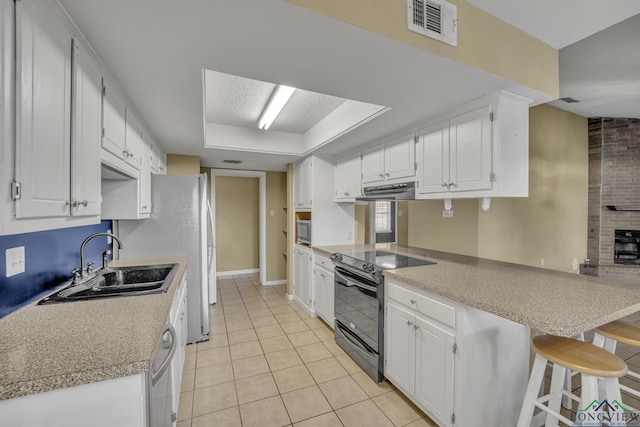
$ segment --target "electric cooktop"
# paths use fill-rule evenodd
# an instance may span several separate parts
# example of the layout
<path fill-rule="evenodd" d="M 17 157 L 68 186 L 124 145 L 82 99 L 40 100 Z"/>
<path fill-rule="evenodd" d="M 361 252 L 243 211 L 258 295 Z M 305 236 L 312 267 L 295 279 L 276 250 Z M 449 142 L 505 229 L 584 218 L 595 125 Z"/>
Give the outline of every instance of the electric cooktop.
<path fill-rule="evenodd" d="M 375 265 L 382 269 L 395 269 L 399 268 L 429 265 L 435 264 L 435 262 L 428 261 L 424 259 L 416 258 L 379 250 L 372 251 L 344 254 L 350 257 L 370 263 Z"/>

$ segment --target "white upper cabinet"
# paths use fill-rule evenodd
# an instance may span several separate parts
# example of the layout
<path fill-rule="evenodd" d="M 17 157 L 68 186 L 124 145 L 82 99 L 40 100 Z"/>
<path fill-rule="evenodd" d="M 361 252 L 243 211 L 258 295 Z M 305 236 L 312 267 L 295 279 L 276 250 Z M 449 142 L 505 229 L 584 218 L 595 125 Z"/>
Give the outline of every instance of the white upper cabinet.
<path fill-rule="evenodd" d="M 355 201 L 355 198 L 361 196 L 362 190 L 362 174 L 361 169 L 362 161 L 360 153 L 341 158 L 337 161 L 334 170 L 334 200 L 338 202 Z"/>
<path fill-rule="evenodd" d="M 365 184 L 384 181 L 385 177 L 385 166 L 384 159 L 385 161 L 384 145 L 378 145 L 362 153 L 362 183 Z"/>
<path fill-rule="evenodd" d="M 102 97 L 103 101 L 102 143 L 101 158 L 103 164 L 123 175 L 133 178 L 139 178 L 140 160 L 140 150 L 141 126 L 137 124 L 125 102 L 123 97 L 109 80 L 103 79 Z"/>
<path fill-rule="evenodd" d="M 42 230 L 60 227 L 98 223 L 100 210 L 100 164 L 99 149 L 101 126 L 100 70 L 90 55 L 77 39 L 58 8 L 51 2 L 27 0 L 15 3 L 16 13 L 16 60 L 15 65 L 16 79 L 15 142 L 6 140 L 4 144 L 14 144 L 15 158 L 12 193 L 14 217 L 4 218 L 0 234 Z"/>
<path fill-rule="evenodd" d="M 402 182 L 414 177 L 416 172 L 415 155 L 415 140 L 413 134 L 407 135 L 384 144 L 376 146 L 364 152 L 362 156 L 362 184 L 368 184 L 372 185 L 384 183 L 393 183 Z"/>
<path fill-rule="evenodd" d="M 78 40 L 74 38 L 74 97 L 72 107 L 73 126 L 72 131 L 72 183 L 71 187 L 72 199 L 72 216 L 99 215 L 101 207 L 100 198 L 101 187 L 100 152 L 102 108 L 101 85 L 101 75 L 100 70 L 85 48 Z"/>
<path fill-rule="evenodd" d="M 141 137 L 141 160 L 140 177 L 138 181 L 139 190 L 139 212 L 142 214 L 149 214 L 151 210 L 151 148 L 145 139 Z"/>
<path fill-rule="evenodd" d="M 529 100 L 506 92 L 497 92 L 466 104 L 443 122 L 418 130 L 416 199 L 498 197 L 526 197 L 528 193 L 528 110 Z"/>
<path fill-rule="evenodd" d="M 312 160 L 310 156 L 294 166 L 294 206 L 296 210 L 310 210 L 312 206 Z"/>
<path fill-rule="evenodd" d="M 160 146 L 155 143 L 151 142 L 152 151 L 151 152 L 152 159 L 151 168 L 151 172 L 155 174 L 166 174 L 166 155 Z"/>
<path fill-rule="evenodd" d="M 15 206 L 15 218 L 26 218 L 68 216 L 70 212 L 70 173 L 72 56 L 72 44 L 73 34 L 65 24 L 60 14 L 50 3 L 32 0 L 16 2 L 16 96 L 17 100 L 16 123 L 16 138 L 15 191 L 17 199 Z"/>
<path fill-rule="evenodd" d="M 108 81 L 105 80 L 103 90 L 103 127 L 102 148 L 116 157 L 123 160 L 126 147 L 126 106 L 123 100 L 117 94 Z"/>
<path fill-rule="evenodd" d="M 126 117 L 126 131 L 124 156 L 125 162 L 136 169 L 140 169 L 141 163 L 142 139 L 142 133 L 140 124 L 128 109 Z"/>

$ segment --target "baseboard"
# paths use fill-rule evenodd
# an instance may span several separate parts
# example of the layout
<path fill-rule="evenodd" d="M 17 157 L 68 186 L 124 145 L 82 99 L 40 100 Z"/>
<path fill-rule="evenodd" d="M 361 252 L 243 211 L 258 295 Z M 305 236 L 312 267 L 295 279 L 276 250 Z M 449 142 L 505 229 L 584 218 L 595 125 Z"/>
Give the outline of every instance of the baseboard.
<path fill-rule="evenodd" d="M 273 286 L 278 285 L 287 284 L 287 280 L 285 278 L 284 280 L 268 281 L 262 286 Z"/>
<path fill-rule="evenodd" d="M 219 277 L 226 277 L 235 275 L 250 274 L 259 273 L 261 269 L 246 269 L 246 270 L 224 271 L 222 271 L 216 272 L 216 276 Z"/>

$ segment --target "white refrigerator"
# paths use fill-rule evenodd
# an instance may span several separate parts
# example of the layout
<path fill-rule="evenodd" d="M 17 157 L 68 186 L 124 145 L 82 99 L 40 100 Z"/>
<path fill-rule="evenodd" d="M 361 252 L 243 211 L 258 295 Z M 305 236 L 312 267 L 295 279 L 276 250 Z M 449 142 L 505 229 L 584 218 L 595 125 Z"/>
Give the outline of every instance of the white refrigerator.
<path fill-rule="evenodd" d="M 206 175 L 196 176 L 180 176 L 152 175 L 152 209 L 150 218 L 141 220 L 119 220 L 116 229 L 124 247 L 119 253 L 119 259 L 136 258 L 187 256 L 189 260 L 187 271 L 188 344 L 209 340 L 209 303 L 215 303 L 215 294 L 210 295 L 210 288 L 215 293 L 215 263 L 213 259 L 213 246 L 208 237 L 208 229 L 213 219 L 206 193 Z"/>

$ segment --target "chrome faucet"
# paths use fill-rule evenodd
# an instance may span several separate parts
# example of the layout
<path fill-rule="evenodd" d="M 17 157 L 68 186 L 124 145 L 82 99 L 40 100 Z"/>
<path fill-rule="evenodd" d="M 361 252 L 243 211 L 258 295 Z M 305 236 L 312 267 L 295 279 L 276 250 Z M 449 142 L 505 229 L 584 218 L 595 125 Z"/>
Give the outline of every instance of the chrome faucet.
<path fill-rule="evenodd" d="M 122 244 L 118 237 L 111 233 L 105 232 L 98 232 L 87 237 L 82 243 L 80 249 L 80 261 L 81 265 L 80 267 L 79 278 L 76 270 L 74 270 L 76 277 L 73 282 L 77 282 L 83 280 L 87 278 L 91 275 L 91 265 L 94 263 L 89 263 L 85 268 L 85 252 L 84 254 L 85 247 L 88 241 L 98 236 L 106 236 L 111 237 L 118 242 L 118 248 L 122 250 Z M 105 258 L 103 254 L 103 264 Z"/>

